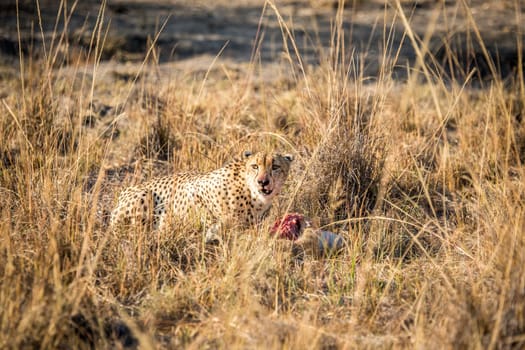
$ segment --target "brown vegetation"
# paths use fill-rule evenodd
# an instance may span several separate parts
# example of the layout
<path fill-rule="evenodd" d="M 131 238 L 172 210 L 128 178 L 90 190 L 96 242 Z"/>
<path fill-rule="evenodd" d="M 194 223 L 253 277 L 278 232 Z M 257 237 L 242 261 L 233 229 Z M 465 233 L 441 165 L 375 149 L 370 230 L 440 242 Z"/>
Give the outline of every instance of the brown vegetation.
<path fill-rule="evenodd" d="M 104 42 L 104 25 L 93 30 L 88 51 L 58 63 L 60 34 L 39 60 L 21 52 L 16 73 L 3 72 L 2 88 L 10 89 L 0 102 L 0 348 L 9 348 L 283 348 L 521 348 L 525 346 L 525 130 L 524 120 L 525 83 L 519 59 L 516 72 L 504 80 L 495 74 L 480 87 L 472 87 L 468 71 L 464 80 L 447 79 L 427 67 L 423 51 L 417 50 L 419 64 L 405 83 L 393 79 L 387 62 L 376 80 L 365 78 L 345 44 L 341 7 L 335 16 L 330 54 L 322 57 L 318 66 L 302 65 L 286 20 L 280 22 L 283 35 L 291 45 L 282 49 L 285 59 L 268 80 L 265 64 L 216 61 L 205 71 L 191 73 L 155 63 L 155 49 L 148 50 L 143 64 L 118 67 L 110 83 L 107 78 L 111 63 L 99 62 Z M 241 232 L 230 232 L 221 246 L 207 247 L 199 226 L 178 227 L 170 232 L 110 232 L 105 221 L 122 187 L 172 170 L 213 169 L 244 150 L 273 147 L 296 154 L 296 163 L 283 194 L 264 226 Z M 348 245 L 338 257 L 296 259 L 288 242 L 274 239 L 267 233 L 275 218 L 295 210 L 319 221 L 323 228 L 343 234 Z M 425 46 L 406 21 L 407 37 L 417 49 Z M 279 16 L 279 7 L 270 2 L 266 9 Z M 403 19 L 401 3 L 392 2 L 398 16 Z M 450 50 L 446 62 L 455 62 Z M 473 35 L 475 45 L 485 46 Z"/>

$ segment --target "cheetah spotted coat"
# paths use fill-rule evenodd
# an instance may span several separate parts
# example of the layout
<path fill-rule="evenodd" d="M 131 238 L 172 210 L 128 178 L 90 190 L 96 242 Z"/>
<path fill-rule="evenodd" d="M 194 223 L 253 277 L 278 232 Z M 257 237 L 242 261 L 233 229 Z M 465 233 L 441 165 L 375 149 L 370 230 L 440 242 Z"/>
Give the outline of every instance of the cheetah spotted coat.
<path fill-rule="evenodd" d="M 255 154 L 246 151 L 242 159 L 231 162 L 223 167 L 207 173 L 182 173 L 151 180 L 143 184 L 127 188 L 119 196 L 118 203 L 111 216 L 111 225 L 127 224 L 135 225 L 139 224 L 148 225 L 155 229 L 163 227 L 167 218 L 188 219 L 196 214 L 200 219 L 209 218 L 218 224 L 235 225 L 246 227 L 250 226 L 261 220 L 270 207 L 273 199 L 280 191 L 288 175 L 293 157 L 289 155 L 271 154 L 262 152 Z"/>

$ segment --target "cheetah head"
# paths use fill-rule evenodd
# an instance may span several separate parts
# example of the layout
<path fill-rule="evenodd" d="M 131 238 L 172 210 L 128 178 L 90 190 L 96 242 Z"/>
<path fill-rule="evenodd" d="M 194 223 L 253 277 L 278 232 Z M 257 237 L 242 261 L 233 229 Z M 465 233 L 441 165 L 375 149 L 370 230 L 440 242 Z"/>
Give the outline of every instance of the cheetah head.
<path fill-rule="evenodd" d="M 292 155 L 283 155 L 276 153 L 272 154 L 263 152 L 253 154 L 248 151 L 244 153 L 246 170 L 247 182 L 251 192 L 264 200 L 270 200 L 279 193 L 288 175 L 293 157 Z"/>

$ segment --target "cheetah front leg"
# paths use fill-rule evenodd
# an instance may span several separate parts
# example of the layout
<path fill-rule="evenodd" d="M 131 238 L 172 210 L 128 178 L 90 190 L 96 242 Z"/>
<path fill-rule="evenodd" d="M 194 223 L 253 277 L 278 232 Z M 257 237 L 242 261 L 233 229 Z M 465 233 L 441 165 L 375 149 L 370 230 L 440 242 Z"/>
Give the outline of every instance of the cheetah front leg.
<path fill-rule="evenodd" d="M 225 231 L 231 230 L 239 227 L 238 220 L 231 216 L 220 220 L 217 219 L 210 222 L 204 219 L 202 222 L 205 229 L 205 240 L 206 244 L 212 244 L 216 245 L 222 242 L 222 236 Z"/>
<path fill-rule="evenodd" d="M 205 243 L 208 244 L 213 245 L 217 245 L 221 242 L 221 238 L 220 234 L 222 225 L 219 223 L 215 223 L 213 224 L 207 228 L 205 234 Z"/>

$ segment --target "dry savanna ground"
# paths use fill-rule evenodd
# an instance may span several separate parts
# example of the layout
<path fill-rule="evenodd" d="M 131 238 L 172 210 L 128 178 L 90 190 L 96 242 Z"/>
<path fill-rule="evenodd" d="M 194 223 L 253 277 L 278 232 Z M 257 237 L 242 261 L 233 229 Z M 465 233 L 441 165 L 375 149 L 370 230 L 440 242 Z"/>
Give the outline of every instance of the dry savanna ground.
<path fill-rule="evenodd" d="M 452 77 L 450 67 L 462 71 L 461 62 L 448 52 L 448 70 L 437 70 L 425 49 L 425 39 L 412 31 L 403 2 L 392 1 L 388 8 L 404 26 L 406 42 L 414 48 L 416 58 L 405 80 L 392 78 L 397 47 L 383 46 L 395 59 L 385 59 L 377 76 L 366 76 L 357 55 L 345 41 L 343 8 L 333 10 L 332 38 L 326 50 L 319 50 L 318 64 L 305 64 L 293 39 L 293 20 L 279 16 L 279 6 L 269 1 L 264 10 L 278 20 L 287 45 L 282 45 L 281 60 L 271 63 L 259 60 L 256 49 L 251 61 L 239 62 L 213 57 L 191 59 L 180 65 L 157 62 L 154 36 L 141 61 L 127 64 L 101 59 L 109 23 L 96 22 L 86 51 L 69 51 L 64 33 L 57 30 L 54 43 L 19 52 L 17 60 L 2 62 L 0 118 L 0 348 L 169 348 L 322 348 L 525 348 L 525 125 L 524 116 L 525 85 L 520 54 L 511 75 L 498 76 L 499 63 L 486 53 L 474 19 L 467 16 L 473 45 L 481 48 L 491 79 L 476 80 L 476 66 Z M 217 246 L 206 246 L 199 224 L 173 228 L 166 232 L 146 232 L 139 228 L 114 232 L 107 227 L 107 215 L 115 203 L 118 192 L 125 186 L 173 171 L 214 169 L 246 149 L 258 150 L 270 148 L 292 153 L 297 157 L 285 189 L 262 227 L 224 233 L 225 239 Z M 268 228 L 276 218 L 290 211 L 300 212 L 347 239 L 345 249 L 335 257 L 294 256 L 290 242 L 270 238 Z M 458 12 L 468 13 L 468 3 L 459 1 Z M 520 23 L 520 10 L 509 22 Z M 35 42 L 41 39 L 35 22 Z M 519 1 L 503 1 L 509 8 Z"/>

